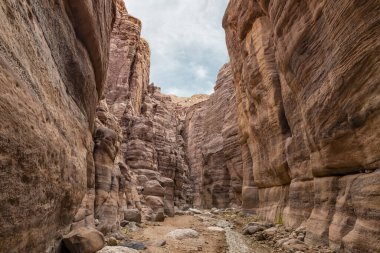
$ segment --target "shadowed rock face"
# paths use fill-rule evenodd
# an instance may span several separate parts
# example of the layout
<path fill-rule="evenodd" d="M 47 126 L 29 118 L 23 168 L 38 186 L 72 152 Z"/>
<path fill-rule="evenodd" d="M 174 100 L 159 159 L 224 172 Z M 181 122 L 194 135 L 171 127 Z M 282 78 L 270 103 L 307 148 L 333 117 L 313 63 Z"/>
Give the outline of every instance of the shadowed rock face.
<path fill-rule="evenodd" d="M 161 94 L 158 88 L 149 85 L 150 55 L 149 46 L 145 40 L 140 37 L 141 31 L 141 22 L 128 14 L 122 2 L 118 6 L 117 16 L 111 38 L 110 65 L 107 75 L 107 82 L 105 92 L 105 97 L 111 113 L 115 115 L 122 131 L 121 136 L 120 157 L 121 161 L 126 163 L 138 185 L 143 189 L 139 197 L 134 194 L 134 200 L 127 199 L 130 203 L 127 208 L 136 208 L 147 207 L 144 213 L 153 218 L 160 211 L 160 217 L 164 218 L 163 211 L 168 215 L 174 215 L 174 202 L 184 205 L 189 197 L 185 197 L 183 191 L 184 187 L 188 170 L 185 160 L 184 143 L 181 134 L 181 121 L 177 115 L 170 97 Z M 158 209 L 156 205 L 150 205 L 155 201 L 148 201 L 152 195 L 161 199 L 162 206 Z M 140 205 L 140 197 L 145 205 Z"/>
<path fill-rule="evenodd" d="M 205 101 L 197 104 L 189 108 L 186 117 L 186 132 L 187 154 L 191 171 L 191 175 L 194 186 L 194 205 L 198 207 L 208 208 L 215 207 L 224 208 L 230 206 L 231 203 L 241 204 L 242 174 L 242 156 L 239 142 L 240 138 L 237 124 L 237 118 L 234 85 L 230 65 L 226 64 L 220 71 L 218 77 L 215 88 L 215 92 Z"/>
<path fill-rule="evenodd" d="M 332 248 L 346 252 L 364 252 L 375 251 L 379 248 L 380 224 L 379 166 L 380 150 L 379 111 L 380 101 L 379 74 L 380 68 L 379 15 L 380 7 L 377 1 L 263 1 L 231 0 L 223 21 L 234 76 L 242 144 L 244 170 L 243 207 L 247 210 L 255 211 L 266 219 L 280 221 L 291 226 L 307 225 L 306 241 L 322 244 L 329 244 Z"/>
<path fill-rule="evenodd" d="M 122 151 L 126 162 L 134 174 L 138 175 L 138 184 L 143 187 L 142 194 L 145 200 L 153 196 L 160 198 L 167 215 L 174 216 L 174 205 L 181 206 L 188 204 L 191 198 L 190 192 L 189 171 L 186 160 L 185 145 L 182 134 L 183 130 L 183 120 L 177 115 L 174 104 L 169 96 L 161 94 L 159 88 L 150 85 L 144 95 L 140 115 L 124 114 L 119 121 L 123 129 L 123 147 Z M 152 201 L 146 201 L 147 204 L 154 211 L 158 210 L 157 205 L 151 206 Z M 149 209 L 146 213 L 150 213 Z"/>
<path fill-rule="evenodd" d="M 58 1 L 11 1 L 5 0 L 0 2 L 0 113 L 1 117 L 0 136 L 0 252 L 47 252 L 56 250 L 60 235 L 68 232 L 75 215 L 86 192 L 87 184 L 91 184 L 94 163 L 92 155 L 93 144 L 92 137 L 96 106 L 103 86 L 108 60 L 110 34 L 115 15 L 115 2 L 110 0 Z"/>

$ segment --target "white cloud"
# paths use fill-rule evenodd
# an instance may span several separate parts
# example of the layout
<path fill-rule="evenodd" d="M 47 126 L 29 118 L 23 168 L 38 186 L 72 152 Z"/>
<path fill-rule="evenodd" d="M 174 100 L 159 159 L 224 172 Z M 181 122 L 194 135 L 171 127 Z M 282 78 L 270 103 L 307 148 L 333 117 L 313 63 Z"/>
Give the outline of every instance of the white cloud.
<path fill-rule="evenodd" d="M 203 66 L 197 66 L 194 71 L 195 77 L 198 79 L 202 80 L 206 78 L 207 78 L 208 72 L 208 70 Z"/>
<path fill-rule="evenodd" d="M 130 14 L 142 20 L 143 26 L 142 36 L 148 40 L 150 45 L 152 54 L 151 59 L 151 81 L 162 87 L 163 92 L 177 92 L 176 95 L 182 95 L 190 96 L 194 94 L 212 90 L 213 85 L 209 82 L 214 83 L 219 69 L 224 63 L 228 61 L 228 55 L 226 50 L 224 32 L 221 24 L 223 15 L 228 2 L 227 0 L 125 0 L 128 11 Z"/>

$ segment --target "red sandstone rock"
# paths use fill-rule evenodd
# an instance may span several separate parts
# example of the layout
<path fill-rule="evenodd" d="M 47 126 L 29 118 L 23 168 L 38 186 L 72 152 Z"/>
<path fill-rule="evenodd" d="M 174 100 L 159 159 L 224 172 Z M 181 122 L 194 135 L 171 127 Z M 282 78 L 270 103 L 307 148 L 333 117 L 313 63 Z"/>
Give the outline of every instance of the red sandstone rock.
<path fill-rule="evenodd" d="M 380 132 L 378 126 L 380 121 L 379 104 L 379 78 L 380 66 L 378 52 L 380 48 L 379 33 L 379 4 L 376 0 L 362 2 L 348 1 L 283 1 L 279 0 L 265 1 L 231 0 L 222 23 L 226 31 L 228 48 L 235 80 L 244 169 L 243 207 L 257 213 L 268 220 L 279 221 L 294 227 L 305 224 L 307 228 L 306 242 L 329 245 L 337 251 L 350 252 L 365 252 L 376 251 L 379 247 L 378 239 L 380 235 L 380 209 L 378 172 L 380 157 Z M 372 234 L 365 240 L 361 236 Z M 361 182 L 363 190 L 358 190 Z"/>
<path fill-rule="evenodd" d="M 186 117 L 186 132 L 187 154 L 195 191 L 194 194 L 194 206 L 207 208 L 216 207 L 222 208 L 230 206 L 231 203 L 241 204 L 242 174 L 242 156 L 239 141 L 239 133 L 237 124 L 237 113 L 236 109 L 234 85 L 230 65 L 226 64 L 219 72 L 218 79 L 215 87 L 215 91 L 208 99 L 189 108 Z"/>
<path fill-rule="evenodd" d="M 5 1 L 0 2 L 0 115 L 1 119 L 0 136 L 0 252 L 48 252 L 57 250 L 60 235 L 67 233 L 81 203 L 91 202 L 88 198 L 83 199 L 87 190 L 87 184 L 94 181 L 93 175 L 94 164 L 92 154 L 93 143 L 92 138 L 96 106 L 104 84 L 105 72 L 107 68 L 110 34 L 115 15 L 115 2 L 110 0 L 21 1 Z"/>

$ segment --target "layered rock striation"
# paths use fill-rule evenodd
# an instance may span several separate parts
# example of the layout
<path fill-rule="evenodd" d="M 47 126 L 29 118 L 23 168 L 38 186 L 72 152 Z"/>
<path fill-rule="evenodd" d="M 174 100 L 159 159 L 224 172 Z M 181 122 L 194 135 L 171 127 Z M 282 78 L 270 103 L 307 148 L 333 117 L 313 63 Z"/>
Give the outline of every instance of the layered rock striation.
<path fill-rule="evenodd" d="M 0 252 L 50 252 L 58 248 L 61 235 L 67 233 L 85 195 L 94 182 L 94 168 L 92 135 L 94 128 L 95 110 L 103 88 L 108 64 L 110 34 L 115 17 L 115 2 L 106 0 L 62 1 L 6 1 L 0 2 L 0 116 L 2 122 L 0 128 L 0 202 Z"/>
<path fill-rule="evenodd" d="M 329 244 L 333 249 L 345 252 L 374 252 L 379 249 L 380 225 L 379 165 L 380 151 L 378 147 L 380 142 L 379 81 L 379 6 L 377 1 L 262 1 L 232 0 L 229 4 L 223 22 L 227 37 L 227 42 L 235 82 L 239 124 L 241 135 L 244 173 L 243 194 L 243 208 L 256 212 L 266 219 L 283 223 L 295 227 L 302 225 L 307 227 L 306 241 L 318 244 Z"/>
<path fill-rule="evenodd" d="M 183 125 L 175 110 L 175 105 L 169 96 L 161 94 L 159 89 L 149 84 L 150 58 L 149 44 L 141 37 L 141 22 L 128 14 L 124 6 L 121 3 L 111 37 L 110 66 L 108 70 L 105 92 L 105 98 L 111 113 L 116 117 L 121 129 L 120 150 L 121 160 L 127 165 L 127 170 L 131 172 L 133 184 L 139 191 L 134 192 L 132 199 L 127 199 L 127 209 L 141 210 L 145 218 L 153 220 L 163 220 L 165 215 L 174 216 L 174 205 L 186 205 L 189 201 L 189 184 L 187 177 L 189 170 L 185 161 L 184 144 L 181 134 Z"/>
<path fill-rule="evenodd" d="M 213 208 L 212 207 L 225 208 L 230 206 L 234 203 L 240 206 L 243 174 L 242 154 L 240 147 L 240 138 L 237 123 L 237 115 L 235 99 L 235 89 L 230 65 L 227 64 L 220 70 L 213 94 L 206 100 L 190 107 L 187 111 L 185 124 L 186 136 L 186 148 L 189 165 L 191 169 L 191 176 L 194 188 L 193 201 L 194 206 L 205 208 Z"/>
<path fill-rule="evenodd" d="M 108 69 L 105 93 L 107 103 L 110 107 L 110 111 L 119 119 L 126 113 L 130 113 L 133 115 L 140 115 L 141 108 L 144 96 L 148 89 L 150 69 L 150 51 L 148 43 L 141 37 L 141 21 L 128 14 L 123 2 L 121 1 L 118 8 L 117 17 L 111 36 L 110 57 L 110 65 Z"/>
<path fill-rule="evenodd" d="M 174 206 L 182 207 L 190 203 L 191 195 L 189 176 L 189 169 L 186 162 L 185 145 L 182 134 L 184 126 L 181 119 L 176 115 L 174 104 L 169 96 L 163 95 L 157 87 L 150 85 L 144 97 L 140 115 L 125 114 L 120 120 L 124 135 L 123 149 L 125 160 L 132 172 L 137 175 L 138 183 L 142 188 L 141 192 L 148 207 L 153 208 L 153 214 L 147 217 L 154 216 L 159 212 L 164 211 L 166 215 L 174 216 Z M 152 213 L 152 210 L 146 210 L 146 213 Z"/>

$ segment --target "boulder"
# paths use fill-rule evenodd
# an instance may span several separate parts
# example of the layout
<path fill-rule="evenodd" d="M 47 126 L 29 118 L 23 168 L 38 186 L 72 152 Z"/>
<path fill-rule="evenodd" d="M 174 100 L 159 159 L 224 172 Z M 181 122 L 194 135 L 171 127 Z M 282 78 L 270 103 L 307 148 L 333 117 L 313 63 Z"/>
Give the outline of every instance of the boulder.
<path fill-rule="evenodd" d="M 243 229 L 242 233 L 245 235 L 251 235 L 257 233 L 255 232 L 263 231 L 264 229 L 263 227 L 259 226 L 247 226 L 244 228 Z"/>
<path fill-rule="evenodd" d="M 67 249 L 72 253 L 93 253 L 103 248 L 105 244 L 105 240 L 103 234 L 95 229 L 91 228 L 82 227 L 74 230 L 68 234 L 63 237 L 63 242 Z"/>
<path fill-rule="evenodd" d="M 172 238 L 177 240 L 181 240 L 189 238 L 197 238 L 199 235 L 200 234 L 196 231 L 192 229 L 177 229 L 172 231 L 167 234 L 166 233 L 166 237 Z"/>
<path fill-rule="evenodd" d="M 139 210 L 137 209 L 128 209 L 124 210 L 124 220 L 132 222 L 139 222 L 137 223 L 141 222 L 141 214 Z"/>

